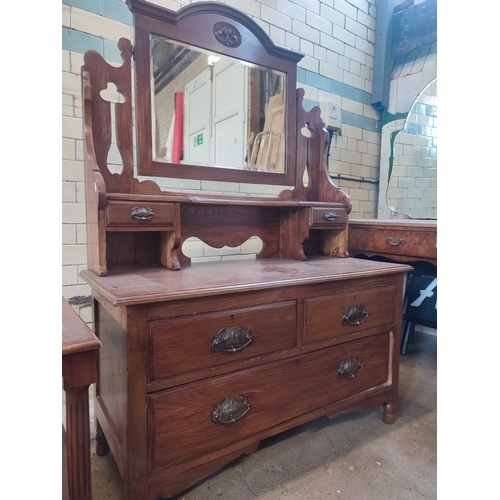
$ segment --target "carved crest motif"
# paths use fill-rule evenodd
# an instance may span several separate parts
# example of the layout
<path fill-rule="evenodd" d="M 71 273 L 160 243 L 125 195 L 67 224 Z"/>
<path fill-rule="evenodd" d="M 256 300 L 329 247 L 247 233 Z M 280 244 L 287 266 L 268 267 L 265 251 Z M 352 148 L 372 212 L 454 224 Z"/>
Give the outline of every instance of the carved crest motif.
<path fill-rule="evenodd" d="M 222 44 L 226 46 L 234 48 L 239 46 L 241 43 L 241 36 L 239 32 L 235 27 L 228 23 L 218 22 L 213 27 L 213 32 L 216 39 Z"/>

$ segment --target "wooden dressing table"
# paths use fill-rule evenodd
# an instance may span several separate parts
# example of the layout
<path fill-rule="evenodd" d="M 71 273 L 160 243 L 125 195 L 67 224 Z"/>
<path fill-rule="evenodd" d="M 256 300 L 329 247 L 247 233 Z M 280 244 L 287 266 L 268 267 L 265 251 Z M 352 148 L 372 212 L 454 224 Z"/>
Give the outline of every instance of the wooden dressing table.
<path fill-rule="evenodd" d="M 88 268 L 81 276 L 92 288 L 95 332 L 101 342 L 95 409 L 99 454 L 111 451 L 124 481 L 125 499 L 149 500 L 176 495 L 241 455 L 256 451 L 261 440 L 315 418 L 381 406 L 384 423 L 394 423 L 397 398 L 403 281 L 409 265 L 365 261 L 348 257 L 348 216 L 352 205 L 347 195 L 331 182 L 326 164 L 327 136 L 318 106 L 307 112 L 302 108 L 303 90 L 296 90 L 296 65 L 302 56 L 275 46 L 260 27 L 244 14 L 222 3 L 196 3 L 174 12 L 137 0 L 129 0 L 136 32 L 134 50 L 136 75 L 138 174 L 290 186 L 274 198 L 165 192 L 152 179 L 139 180 L 133 172 L 132 131 L 131 43 L 123 38 L 119 43 L 124 65 L 111 67 L 96 52 L 87 52 L 82 70 L 87 218 Z M 254 107 L 248 103 L 248 148 L 255 148 L 256 162 L 237 169 L 157 159 L 153 116 L 153 103 L 158 97 L 149 75 L 169 80 L 158 61 L 150 62 L 151 41 L 155 47 L 178 58 L 195 61 L 199 48 L 259 67 L 260 75 L 249 70 L 245 77 L 263 82 L 257 102 L 281 86 L 283 113 L 270 130 L 252 129 Z M 191 264 L 182 251 L 183 242 L 194 235 L 212 247 L 237 246 L 258 235 L 264 247 L 255 260 Z M 124 165 L 120 174 L 112 173 L 106 163 L 113 130 Z M 125 99 L 112 105 L 100 92 L 112 82 Z M 196 148 L 208 137 L 196 132 Z M 272 149 L 261 138 L 272 137 Z M 267 115 L 259 123 L 270 123 Z"/>

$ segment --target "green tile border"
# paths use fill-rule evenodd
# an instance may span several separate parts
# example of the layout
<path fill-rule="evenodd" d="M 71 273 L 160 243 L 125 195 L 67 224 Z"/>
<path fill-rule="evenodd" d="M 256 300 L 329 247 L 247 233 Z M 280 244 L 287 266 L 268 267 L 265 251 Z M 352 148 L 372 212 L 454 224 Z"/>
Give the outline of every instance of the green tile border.
<path fill-rule="evenodd" d="M 297 75 L 297 87 L 303 84 L 323 90 L 332 93 L 341 97 L 345 97 L 354 101 L 371 106 L 371 94 L 346 84 L 331 79 L 304 69 L 305 68 L 298 68 Z M 342 123 L 375 132 L 380 132 L 381 128 L 380 121 L 372 118 L 346 111 L 342 111 L 341 114 Z M 306 111 L 310 111 L 314 106 L 318 106 L 319 102 L 304 99 L 303 106 Z"/>
<path fill-rule="evenodd" d="M 83 53 L 89 50 L 95 50 L 108 60 L 114 62 L 121 63 L 122 61 L 116 42 L 78 31 L 67 27 L 63 27 L 62 38 L 62 49 Z M 356 88 L 302 68 L 297 68 L 297 82 L 299 87 L 301 83 L 371 106 L 371 94 Z M 128 25 L 133 25 L 133 16 L 125 3 L 118 0 L 63 0 L 63 4 L 79 8 Z M 360 128 L 376 132 L 380 132 L 380 121 L 350 112 L 342 111 L 342 122 Z M 304 100 L 304 109 L 308 111 L 320 103 Z"/>
<path fill-rule="evenodd" d="M 104 17 L 132 26 L 133 22 L 133 16 L 127 5 L 123 2 L 119 0 L 63 0 L 62 4 L 81 9 L 90 12 L 101 15 Z"/>
<path fill-rule="evenodd" d="M 62 49 L 82 53 L 82 54 L 89 50 L 94 50 L 103 55 L 104 52 L 103 39 L 80 31 L 65 27 L 62 27 Z"/>

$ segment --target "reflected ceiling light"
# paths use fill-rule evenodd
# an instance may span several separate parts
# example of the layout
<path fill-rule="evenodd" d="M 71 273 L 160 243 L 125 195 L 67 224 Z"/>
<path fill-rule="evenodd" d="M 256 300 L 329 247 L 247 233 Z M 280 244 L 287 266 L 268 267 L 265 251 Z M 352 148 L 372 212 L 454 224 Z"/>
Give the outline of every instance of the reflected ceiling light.
<path fill-rule="evenodd" d="M 213 66 L 221 59 L 219 58 L 221 57 L 210 54 L 208 57 L 208 64 L 209 66 Z"/>

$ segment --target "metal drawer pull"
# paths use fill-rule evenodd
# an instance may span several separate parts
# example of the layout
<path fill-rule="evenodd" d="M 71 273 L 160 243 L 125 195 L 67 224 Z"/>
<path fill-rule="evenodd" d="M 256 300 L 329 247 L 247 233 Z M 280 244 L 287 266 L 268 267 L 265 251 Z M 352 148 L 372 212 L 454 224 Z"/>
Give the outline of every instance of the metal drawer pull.
<path fill-rule="evenodd" d="M 148 207 L 136 207 L 131 209 L 131 213 L 130 215 L 132 219 L 137 220 L 149 220 L 154 218 L 154 210 Z"/>
<path fill-rule="evenodd" d="M 214 408 L 212 416 L 212 422 L 222 424 L 234 423 L 243 417 L 251 408 L 247 396 L 239 395 L 236 397 L 231 397 L 221 401 Z"/>
<path fill-rule="evenodd" d="M 351 379 L 355 377 L 360 373 L 363 368 L 363 365 L 359 357 L 353 357 L 345 360 L 341 362 L 338 368 L 338 378 Z"/>
<path fill-rule="evenodd" d="M 346 325 L 348 324 L 352 325 L 357 326 L 364 322 L 368 318 L 369 314 L 363 304 L 353 306 L 349 307 L 344 311 L 342 319 L 342 324 Z"/>
<path fill-rule="evenodd" d="M 212 344 L 212 352 L 219 352 L 234 353 L 241 350 L 250 344 L 253 340 L 249 329 L 243 326 L 237 327 L 225 328 L 219 331 L 214 337 Z"/>
<path fill-rule="evenodd" d="M 405 242 L 404 237 L 398 239 L 390 236 L 386 239 L 389 244 L 393 246 L 397 246 Z"/>
<path fill-rule="evenodd" d="M 328 221 L 332 221 L 336 220 L 339 216 L 335 211 L 326 211 L 323 216 L 323 219 Z"/>

